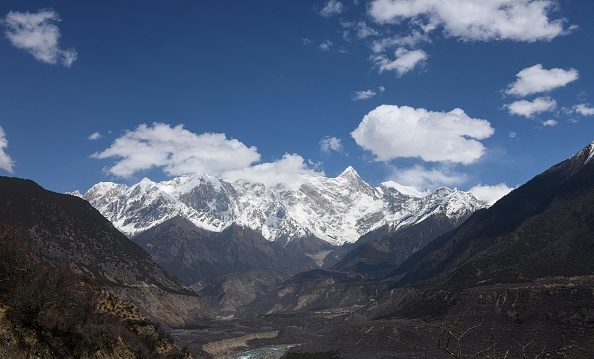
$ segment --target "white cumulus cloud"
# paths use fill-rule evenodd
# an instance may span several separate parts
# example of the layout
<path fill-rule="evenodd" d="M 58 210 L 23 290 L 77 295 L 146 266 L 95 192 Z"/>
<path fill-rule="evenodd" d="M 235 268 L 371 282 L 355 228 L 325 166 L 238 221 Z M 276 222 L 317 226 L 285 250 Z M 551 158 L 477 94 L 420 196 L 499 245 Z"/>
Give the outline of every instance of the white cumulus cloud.
<path fill-rule="evenodd" d="M 511 187 L 503 183 L 493 185 L 484 185 L 480 184 L 473 187 L 469 189 L 469 192 L 474 195 L 478 199 L 483 201 L 490 205 L 492 205 L 500 199 L 515 189 L 514 187 Z"/>
<path fill-rule="evenodd" d="M 421 27 L 427 30 L 442 28 L 445 35 L 466 40 L 484 41 L 505 39 L 531 42 L 541 40 L 550 40 L 565 33 L 570 30 L 565 28 L 565 21 L 561 19 L 551 19 L 551 13 L 555 8 L 556 2 L 552 0 L 373 0 L 369 8 L 369 14 L 377 22 L 382 24 L 391 23 L 400 23 L 408 19 L 412 24 L 421 24 Z"/>
<path fill-rule="evenodd" d="M 386 161 L 398 158 L 420 158 L 425 161 L 444 162 L 453 162 L 467 164 L 473 163 L 485 153 L 485 148 L 480 141 L 489 137 L 495 132 L 487 120 L 469 117 L 463 110 L 458 108 L 448 112 L 439 112 L 429 111 L 423 108 L 414 108 L 407 106 L 381 105 L 368 113 L 357 127 L 351 134 L 358 145 L 374 154 L 377 160 Z"/>
<path fill-rule="evenodd" d="M 77 52 L 73 49 L 64 49 L 60 47 L 59 40 L 61 35 L 57 23 L 61 21 L 58 13 L 50 9 L 45 9 L 34 13 L 26 12 L 18 12 L 12 11 L 8 13 L 2 22 L 5 28 L 5 35 L 13 46 L 28 52 L 38 60 L 45 63 L 52 64 L 61 64 L 68 68 L 77 60 Z"/>
<path fill-rule="evenodd" d="M 510 114 L 523 116 L 527 118 L 531 118 L 535 115 L 541 113 L 556 110 L 557 104 L 555 100 L 549 97 L 539 97 L 532 100 L 519 100 L 507 105 L 506 106 Z"/>
<path fill-rule="evenodd" d="M 334 0 L 330 0 L 320 9 L 319 13 L 320 15 L 325 17 L 329 17 L 342 13 L 344 10 L 344 6 L 340 1 Z"/>
<path fill-rule="evenodd" d="M 241 169 L 247 167 L 261 159 L 256 147 L 249 147 L 235 139 L 228 139 L 224 133 L 210 133 L 196 134 L 186 129 L 181 124 L 174 127 L 163 123 L 155 123 L 151 125 L 141 124 L 135 129 L 127 132 L 117 139 L 106 149 L 92 155 L 96 159 L 115 159 L 115 163 L 107 170 L 112 174 L 119 177 L 129 177 L 138 172 L 154 168 L 161 168 L 167 175 L 179 175 L 196 172 L 204 172 L 216 176 L 220 175 L 226 171 Z"/>
<path fill-rule="evenodd" d="M 318 170 L 316 165 L 307 162 L 297 154 L 285 154 L 280 160 L 264 163 L 259 163 L 261 156 L 255 147 L 249 147 L 236 139 L 231 139 L 222 133 L 207 133 L 197 134 L 185 129 L 183 125 L 172 126 L 164 123 L 155 123 L 151 125 L 141 124 L 136 128 L 126 132 L 104 150 L 93 154 L 92 157 L 98 159 L 110 159 L 114 161 L 106 170 L 114 176 L 126 178 L 140 172 L 156 168 L 160 169 L 169 176 L 175 176 L 196 173 L 207 173 L 211 175 L 232 180 L 247 180 L 272 185 L 285 185 L 289 187 L 297 186 L 311 176 L 323 175 L 323 171 Z"/>
<path fill-rule="evenodd" d="M 399 77 L 414 69 L 418 65 L 427 60 L 428 54 L 422 50 L 409 50 L 405 48 L 398 48 L 395 52 L 395 58 L 389 58 L 384 55 L 380 55 L 372 56 L 372 59 L 378 68 L 380 73 L 387 71 L 395 71 Z"/>
<path fill-rule="evenodd" d="M 10 156 L 6 152 L 8 145 L 8 141 L 4 129 L 0 126 L 0 169 L 8 172 L 13 174 L 13 169 L 14 163 Z"/>
<path fill-rule="evenodd" d="M 572 68 L 566 70 L 559 68 L 546 69 L 540 64 L 536 64 L 536 65 L 526 68 L 516 74 L 516 81 L 509 85 L 506 91 L 507 94 L 521 96 L 521 97 L 537 93 L 547 92 L 557 88 L 565 86 L 570 83 L 577 80 L 579 76 L 578 71 Z"/>
<path fill-rule="evenodd" d="M 320 140 L 320 149 L 324 152 L 328 153 L 333 152 L 342 152 L 343 148 L 342 142 L 339 138 L 328 136 L 326 136 Z"/>

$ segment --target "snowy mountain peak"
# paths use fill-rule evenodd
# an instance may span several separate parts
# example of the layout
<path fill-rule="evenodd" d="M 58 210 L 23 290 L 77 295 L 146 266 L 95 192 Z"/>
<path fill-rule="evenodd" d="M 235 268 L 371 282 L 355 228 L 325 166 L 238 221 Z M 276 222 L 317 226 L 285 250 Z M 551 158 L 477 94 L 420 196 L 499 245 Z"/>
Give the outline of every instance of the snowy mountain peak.
<path fill-rule="evenodd" d="M 256 230 L 269 240 L 288 240 L 313 236 L 337 245 L 347 242 L 354 242 L 361 236 L 374 229 L 386 225 L 398 228 L 416 223 L 431 215 L 440 213 L 455 219 L 469 215 L 485 205 L 470 194 L 456 190 L 441 188 L 430 193 L 422 193 L 394 182 L 385 183 L 378 187 L 372 187 L 363 180 L 351 166 L 335 178 L 313 177 L 296 189 L 280 188 L 243 180 L 231 181 L 203 174 L 187 175 L 160 182 L 144 179 L 131 187 L 109 182 L 97 184 L 82 195 L 119 229 L 130 236 L 140 233 L 178 215 L 188 219 L 203 229 L 220 232 L 231 225 L 236 224 Z"/>
<path fill-rule="evenodd" d="M 348 166 L 343 172 L 333 179 L 335 184 L 345 186 L 352 186 L 353 189 L 357 188 L 360 190 L 367 192 L 372 190 L 372 187 L 366 182 L 362 179 L 358 173 L 352 166 Z M 329 179 L 325 177 L 321 177 L 323 182 Z"/>
<path fill-rule="evenodd" d="M 577 170 L 583 166 L 589 163 L 594 157 L 594 142 L 591 143 L 578 152 L 568 159 L 573 163 L 573 166 L 575 166 L 574 170 Z"/>
<path fill-rule="evenodd" d="M 336 177 L 343 178 L 360 178 L 360 177 L 357 171 L 352 166 L 348 166 L 341 174 Z"/>

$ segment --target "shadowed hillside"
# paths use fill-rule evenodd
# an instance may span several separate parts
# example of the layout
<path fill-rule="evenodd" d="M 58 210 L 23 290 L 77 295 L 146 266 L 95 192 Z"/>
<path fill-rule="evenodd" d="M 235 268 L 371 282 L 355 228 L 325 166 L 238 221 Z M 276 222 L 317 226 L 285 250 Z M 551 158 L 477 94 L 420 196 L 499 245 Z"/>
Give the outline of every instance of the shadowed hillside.
<path fill-rule="evenodd" d="M 142 316 L 132 304 L 123 301 L 104 290 L 98 282 L 75 272 L 67 266 L 59 264 L 53 265 L 40 258 L 16 230 L 2 225 L 0 229 L 0 338 L 0 358 L 28 358 L 32 357 L 53 358 L 180 358 L 187 357 L 187 353 L 174 345 L 172 341 L 158 326 Z"/>
<path fill-rule="evenodd" d="M 208 315 L 201 300 L 158 266 L 144 250 L 124 236 L 106 219 L 86 201 L 76 197 L 47 191 L 32 181 L 14 178 L 0 177 L 0 224 L 14 228 L 19 231 L 33 248 L 38 251 L 43 258 L 53 263 L 69 265 L 84 274 L 94 278 L 123 298 L 132 301 L 151 317 L 173 324 L 181 324 L 203 316 Z"/>

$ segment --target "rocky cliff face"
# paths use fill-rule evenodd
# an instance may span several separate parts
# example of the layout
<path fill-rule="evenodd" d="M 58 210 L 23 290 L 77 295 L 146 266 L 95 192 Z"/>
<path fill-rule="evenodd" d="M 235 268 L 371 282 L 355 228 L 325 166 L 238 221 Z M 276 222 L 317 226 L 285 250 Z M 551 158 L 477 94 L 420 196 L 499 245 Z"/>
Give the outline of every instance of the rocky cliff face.
<path fill-rule="evenodd" d="M 440 188 L 430 193 L 419 193 L 393 182 L 387 182 L 378 187 L 373 187 L 363 181 L 353 168 L 349 167 L 341 174 L 335 178 L 311 176 L 298 189 L 291 189 L 280 186 L 271 187 L 258 183 L 240 180 L 229 181 L 204 174 L 188 175 L 157 183 L 146 178 L 132 186 L 113 183 L 98 183 L 81 196 L 88 201 L 125 234 L 133 236 L 177 216 L 182 216 L 204 230 L 219 232 L 233 224 L 250 228 L 259 232 L 268 240 L 289 242 L 296 239 L 315 237 L 335 245 L 356 241 L 359 237 L 382 226 L 388 226 L 395 230 L 421 221 L 431 215 L 441 214 L 454 221 L 467 216 L 486 205 L 470 194 L 454 189 Z"/>

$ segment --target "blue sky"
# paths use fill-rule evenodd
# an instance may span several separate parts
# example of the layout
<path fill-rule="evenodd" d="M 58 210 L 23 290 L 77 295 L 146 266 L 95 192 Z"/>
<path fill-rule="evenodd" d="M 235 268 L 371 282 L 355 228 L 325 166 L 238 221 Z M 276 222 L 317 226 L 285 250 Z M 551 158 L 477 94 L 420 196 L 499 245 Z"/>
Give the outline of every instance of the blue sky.
<path fill-rule="evenodd" d="M 0 173 L 33 179 L 55 191 L 84 190 L 100 180 L 133 183 L 145 176 L 158 180 L 193 170 L 208 171 L 220 176 L 256 178 L 269 170 L 282 180 L 321 172 L 334 177 L 350 164 L 372 185 L 390 179 L 427 188 L 443 184 L 468 189 L 479 184 L 517 186 L 551 165 L 571 155 L 594 139 L 594 84 L 593 1 L 517 0 L 499 0 L 501 7 L 478 9 L 483 15 L 472 17 L 462 12 L 477 10 L 460 8 L 452 19 L 452 9 L 468 0 L 449 0 L 436 4 L 433 0 L 313 1 L 270 0 L 266 1 L 149 1 L 139 2 L 6 1 L 1 3 L 0 80 Z M 56 35 L 37 31 L 37 25 L 60 32 L 56 44 L 32 43 L 30 37 Z M 540 65 L 543 71 L 529 71 L 515 92 L 510 89 L 521 70 Z M 22 26 L 39 14 L 47 16 L 30 29 Z M 357 90 L 376 95 L 364 100 L 355 100 Z M 531 101 L 517 106 L 515 115 L 508 105 L 516 101 Z M 384 39 L 395 39 L 392 46 L 377 47 Z M 170 142 L 148 139 L 162 136 L 170 136 Z M 136 145 L 149 143 L 150 154 Z M 94 131 L 102 135 L 96 140 L 87 139 Z M 459 19 L 471 18 L 472 24 L 460 24 Z M 225 136 L 204 137 L 203 133 L 219 133 Z M 320 141 L 334 137 L 324 149 Z M 368 125 L 361 127 L 364 116 L 368 115 Z M 144 136 L 138 125 L 147 124 Z M 449 113 L 459 107 L 463 115 Z M 214 153 L 204 146 L 213 142 Z"/>

